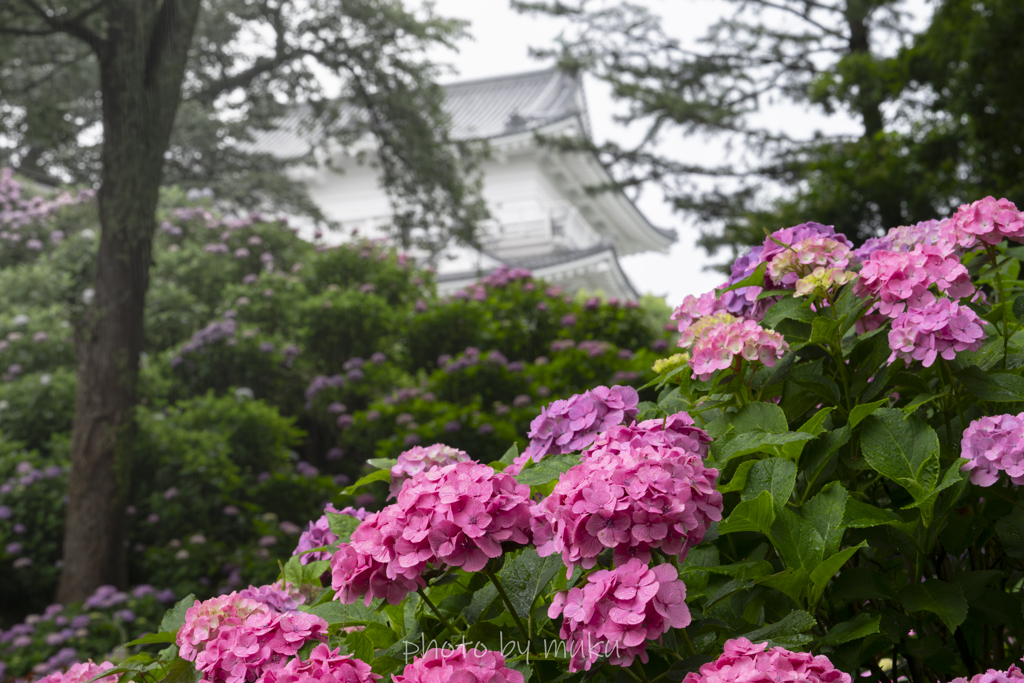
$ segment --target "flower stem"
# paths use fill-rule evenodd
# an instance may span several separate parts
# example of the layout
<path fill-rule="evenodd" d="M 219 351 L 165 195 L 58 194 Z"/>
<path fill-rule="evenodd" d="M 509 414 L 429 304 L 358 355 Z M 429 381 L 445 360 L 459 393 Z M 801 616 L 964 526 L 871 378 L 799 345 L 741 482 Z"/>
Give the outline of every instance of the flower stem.
<path fill-rule="evenodd" d="M 484 568 L 483 572 L 491 581 L 499 595 L 511 614 L 512 617 L 518 627 L 528 641 L 530 640 L 530 633 L 523 624 L 512 603 L 492 568 L 489 565 Z"/>
<path fill-rule="evenodd" d="M 1006 306 L 1006 300 L 1001 269 L 1001 264 L 997 263 L 995 247 L 991 245 L 987 245 L 987 250 L 992 266 L 995 271 L 997 287 L 999 294 L 999 302 L 1002 307 L 1003 337 L 1004 344 L 1003 367 L 1007 368 L 1008 362 L 1009 321 Z"/>
<path fill-rule="evenodd" d="M 684 628 L 678 630 L 682 633 L 687 650 L 690 656 L 696 656 L 697 653 L 693 644 L 688 634 Z"/>
<path fill-rule="evenodd" d="M 461 634 L 462 632 L 451 625 L 427 596 L 423 588 L 417 588 L 417 592 L 430 609 L 442 624 L 450 633 Z"/>

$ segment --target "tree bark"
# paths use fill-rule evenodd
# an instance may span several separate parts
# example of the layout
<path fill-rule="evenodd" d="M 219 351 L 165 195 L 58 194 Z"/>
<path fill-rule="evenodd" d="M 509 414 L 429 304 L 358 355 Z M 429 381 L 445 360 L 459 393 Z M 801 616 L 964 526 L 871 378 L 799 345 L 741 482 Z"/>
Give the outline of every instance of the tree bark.
<path fill-rule="evenodd" d="M 63 567 L 57 598 L 61 603 L 83 599 L 101 585 L 127 586 L 124 513 L 131 482 L 132 442 L 138 366 L 143 337 L 143 317 L 163 162 L 178 105 L 186 59 L 199 10 L 199 0 L 166 0 L 161 4 L 128 0 L 109 3 L 106 38 L 98 51 L 103 102 L 102 184 L 98 196 L 101 232 L 97 263 L 94 300 L 76 329 L 78 383 L 71 449 L 71 471 L 63 553 Z"/>

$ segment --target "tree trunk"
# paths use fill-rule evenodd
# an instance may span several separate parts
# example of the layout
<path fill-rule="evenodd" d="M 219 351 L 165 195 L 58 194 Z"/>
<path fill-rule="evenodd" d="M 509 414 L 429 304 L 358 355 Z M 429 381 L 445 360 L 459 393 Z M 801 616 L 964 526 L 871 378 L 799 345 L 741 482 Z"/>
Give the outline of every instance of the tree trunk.
<path fill-rule="evenodd" d="M 165 0 L 163 4 L 130 1 L 110 3 L 107 37 L 99 51 L 104 130 L 102 184 L 98 196 L 101 230 L 93 303 L 76 328 L 78 383 L 71 449 L 71 471 L 63 553 L 63 567 L 57 598 L 61 603 L 83 599 L 102 584 L 127 585 L 124 513 L 131 480 L 133 418 L 139 357 L 143 338 L 143 318 L 163 160 L 178 104 L 186 57 L 198 14 L 199 0 Z"/>

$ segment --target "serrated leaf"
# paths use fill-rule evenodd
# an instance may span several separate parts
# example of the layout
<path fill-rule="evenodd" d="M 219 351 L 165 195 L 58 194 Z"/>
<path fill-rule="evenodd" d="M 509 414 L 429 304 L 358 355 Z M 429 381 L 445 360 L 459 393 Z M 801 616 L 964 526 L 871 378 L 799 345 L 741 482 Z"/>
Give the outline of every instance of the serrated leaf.
<path fill-rule="evenodd" d="M 196 683 L 202 678 L 202 674 L 193 663 L 177 657 L 167 670 L 164 676 L 158 683 Z"/>
<path fill-rule="evenodd" d="M 767 534 L 770 529 L 775 517 L 774 503 L 770 493 L 763 490 L 757 497 L 738 503 L 728 519 L 722 521 L 719 526 L 719 531 L 721 535 L 738 532 L 753 531 Z"/>
<path fill-rule="evenodd" d="M 359 489 L 373 483 L 383 481 L 385 482 L 390 480 L 390 470 L 386 469 L 379 469 L 361 478 L 351 485 L 341 491 L 341 495 L 351 495 Z"/>
<path fill-rule="evenodd" d="M 850 497 L 846 502 L 843 524 L 849 528 L 868 528 L 883 525 L 899 524 L 903 522 L 902 518 L 892 512 Z"/>
<path fill-rule="evenodd" d="M 542 594 L 554 575 L 564 567 L 558 554 L 553 554 L 543 558 L 539 557 L 535 548 L 526 548 L 513 559 L 504 565 L 498 575 L 502 586 L 519 615 L 524 618 L 528 618 L 538 596 Z"/>
<path fill-rule="evenodd" d="M 957 377 L 968 391 L 981 400 L 995 402 L 1019 402 L 1024 401 L 1024 379 L 1018 375 L 1005 373 L 987 373 L 980 368 L 973 365 L 956 373 Z"/>
<path fill-rule="evenodd" d="M 375 649 L 373 644 L 369 637 L 360 631 L 355 631 L 346 635 L 345 640 L 351 654 L 357 659 L 369 664 L 373 662 Z"/>
<path fill-rule="evenodd" d="M 773 434 L 779 434 L 789 432 L 789 427 L 784 413 L 780 407 L 774 404 L 762 402 L 753 402 L 744 406 L 728 420 L 737 434 L 753 431 L 761 431 Z"/>
<path fill-rule="evenodd" d="M 767 491 L 772 497 L 774 503 L 778 506 L 784 506 L 788 501 L 795 485 L 797 473 L 797 468 L 795 464 L 783 458 L 770 458 L 755 462 L 747 475 L 745 485 L 741 494 L 741 500 L 748 500 L 757 496 L 763 491 Z"/>
<path fill-rule="evenodd" d="M 514 478 L 518 483 L 533 486 L 543 485 L 556 480 L 580 461 L 580 455 L 575 453 L 552 455 L 546 457 L 538 463 L 528 462 L 519 475 Z"/>
<path fill-rule="evenodd" d="M 300 610 L 317 616 L 325 620 L 332 626 L 351 626 L 364 625 L 372 623 L 383 623 L 383 618 L 377 611 L 376 606 L 366 607 L 362 601 L 350 605 L 346 605 L 334 600 L 310 607 L 300 606 Z"/>
<path fill-rule="evenodd" d="M 740 464 L 730 480 L 727 484 L 721 485 L 716 487 L 719 492 L 724 493 L 739 491 L 744 489 L 749 471 L 758 461 L 754 460 L 748 460 Z"/>
<path fill-rule="evenodd" d="M 176 633 L 185 620 L 187 610 L 195 604 L 196 598 L 194 594 L 190 594 L 179 601 L 165 613 L 160 623 L 160 631 L 166 633 Z"/>
<path fill-rule="evenodd" d="M 847 548 L 836 553 L 824 560 L 814 570 L 810 572 L 810 578 L 819 591 L 823 591 L 827 584 L 850 558 L 861 548 L 867 546 L 867 541 L 862 541 L 858 545 Z"/>
<path fill-rule="evenodd" d="M 805 504 L 802 510 L 805 519 L 813 525 L 823 540 L 823 551 L 825 556 L 831 555 L 837 551 L 847 526 L 844 522 L 848 493 L 839 482 L 832 482 Z"/>
<path fill-rule="evenodd" d="M 955 632 L 956 628 L 967 618 L 968 604 L 959 585 L 935 579 L 928 579 L 925 583 L 908 587 L 900 595 L 901 600 L 908 611 L 927 611 L 936 614 L 943 622 L 951 632 Z"/>
<path fill-rule="evenodd" d="M 880 632 L 880 615 L 867 612 L 861 612 L 852 619 L 835 625 L 829 631 L 818 643 L 824 645 L 838 645 L 872 635 Z"/>
<path fill-rule="evenodd" d="M 782 449 L 786 444 L 806 442 L 815 438 L 813 435 L 800 432 L 788 432 L 777 434 L 757 430 L 731 436 L 723 441 L 712 443 L 712 451 L 718 464 L 723 465 L 732 458 L 759 452 L 763 452 L 773 455 L 782 455 Z"/>
<path fill-rule="evenodd" d="M 917 502 L 923 501 L 930 496 L 938 480 L 939 468 L 939 444 L 937 436 L 932 428 L 916 417 L 905 418 L 901 411 L 890 409 L 880 409 L 875 413 L 866 418 L 861 440 L 862 449 L 865 459 L 873 469 L 906 489 Z"/>
<path fill-rule="evenodd" d="M 874 413 L 880 407 L 888 403 L 888 397 L 871 403 L 857 405 L 851 410 L 849 418 L 849 424 L 851 429 L 855 427 L 867 417 Z"/>
<path fill-rule="evenodd" d="M 389 469 L 398 463 L 397 459 L 393 458 L 373 458 L 366 461 L 369 465 L 377 469 Z"/>
<path fill-rule="evenodd" d="M 771 306 L 765 314 L 761 322 L 762 327 L 773 329 L 777 325 L 783 320 L 790 319 L 811 323 L 817 316 L 802 299 L 790 297 L 782 299 Z"/>
<path fill-rule="evenodd" d="M 158 633 L 150 633 L 123 644 L 121 647 L 132 647 L 137 645 L 175 643 L 176 634 L 171 632 L 160 632 Z"/>
<path fill-rule="evenodd" d="M 519 454 L 518 445 L 514 442 L 507 451 L 503 455 L 498 461 L 502 463 L 508 465 L 512 464 L 514 460 Z"/>
<path fill-rule="evenodd" d="M 794 640 L 795 637 L 805 633 L 813 628 L 817 622 L 811 615 L 804 611 L 797 610 L 790 613 L 780 621 L 746 633 L 742 636 L 754 643 L 769 641 L 775 644 L 791 647 L 810 640 L 810 636 Z"/>
<path fill-rule="evenodd" d="M 738 289 L 752 286 L 762 288 L 764 287 L 765 275 L 768 263 L 764 262 L 759 264 L 752 274 L 745 278 L 726 288 L 716 289 L 716 297 L 720 297 L 724 293 Z"/>
<path fill-rule="evenodd" d="M 824 541 L 813 525 L 788 508 L 776 507 L 774 521 L 771 526 L 769 537 L 773 545 L 788 567 L 795 569 L 802 567 L 810 574 L 822 561 Z"/>
<path fill-rule="evenodd" d="M 1015 316 L 1019 321 L 1024 320 L 1024 295 L 1019 295 L 1021 296 L 1016 297 L 1013 303 L 1013 312 Z"/>
<path fill-rule="evenodd" d="M 326 512 L 331 532 L 338 537 L 338 542 L 347 543 L 350 539 L 352 534 L 361 522 L 354 515 Z"/>

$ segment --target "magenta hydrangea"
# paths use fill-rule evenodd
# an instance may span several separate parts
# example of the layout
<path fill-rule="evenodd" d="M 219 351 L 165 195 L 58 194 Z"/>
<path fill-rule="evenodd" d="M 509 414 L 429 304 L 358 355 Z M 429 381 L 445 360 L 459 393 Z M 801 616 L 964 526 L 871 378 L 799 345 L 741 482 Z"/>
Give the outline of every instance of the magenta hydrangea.
<path fill-rule="evenodd" d="M 99 664 L 94 664 L 91 659 L 86 662 L 73 664 L 64 672 L 55 672 L 39 679 L 36 683 L 84 683 L 110 669 L 116 668 L 111 662 L 105 661 Z M 120 675 L 114 674 L 98 680 L 94 683 L 116 683 Z"/>
<path fill-rule="evenodd" d="M 961 456 L 969 461 L 962 465 L 961 470 L 970 472 L 970 478 L 973 484 L 985 487 L 991 486 L 997 482 L 1000 471 L 1004 471 L 1015 485 L 1024 484 L 1024 412 L 1017 415 L 1007 414 L 981 418 L 973 421 L 963 433 L 961 445 Z"/>
<path fill-rule="evenodd" d="M 527 448 L 506 471 L 511 474 L 518 474 L 529 460 L 538 462 L 548 455 L 577 452 L 591 445 L 599 433 L 636 417 L 639 398 L 636 390 L 629 386 L 599 386 L 581 394 L 552 402 L 532 421 L 529 433 L 530 442 Z"/>
<path fill-rule="evenodd" d="M 760 362 L 770 368 L 789 351 L 789 345 L 781 335 L 773 330 L 766 330 L 753 320 L 741 320 L 723 312 L 701 319 L 683 332 L 678 343 L 678 347 L 691 349 L 690 367 L 693 371 L 693 377 L 705 380 L 711 377 L 715 371 L 731 367 L 737 358 Z"/>
<path fill-rule="evenodd" d="M 326 641 L 328 624 L 322 619 L 314 615 L 295 611 L 281 613 L 266 603 L 232 593 L 201 602 L 197 600 L 187 611 L 185 621 L 179 630 L 176 639 L 181 657 L 194 663 L 208 683 L 241 683 L 254 680 L 270 670 L 280 668 L 308 641 Z"/>
<path fill-rule="evenodd" d="M 444 466 L 459 462 L 467 462 L 472 459 L 466 452 L 443 444 L 438 443 L 426 447 L 416 446 L 403 452 L 398 456 L 396 464 L 390 468 L 390 490 L 388 499 L 395 498 L 401 490 L 404 483 L 415 475 L 428 470 L 436 466 Z"/>
<path fill-rule="evenodd" d="M 588 670 L 600 656 L 607 655 L 610 664 L 628 668 L 637 656 L 647 663 L 646 643 L 661 636 L 672 628 L 683 628 L 690 624 L 692 618 L 685 602 L 686 587 L 671 564 L 661 564 L 651 568 L 638 559 L 634 558 L 614 569 L 597 571 L 587 576 L 587 582 L 582 588 L 576 587 L 557 593 L 547 615 L 552 619 L 564 614 L 560 635 L 566 642 L 566 648 L 570 657 L 569 672 Z"/>
<path fill-rule="evenodd" d="M 436 648 L 428 650 L 405 667 L 402 674 L 393 675 L 394 683 L 445 683 L 449 681 L 453 683 L 525 683 L 524 674 L 506 666 L 504 657 L 501 652 L 486 650 L 470 649 L 461 645 L 453 649 Z"/>
<path fill-rule="evenodd" d="M 297 657 L 288 661 L 283 668 L 266 671 L 257 683 L 371 683 L 383 677 L 372 672 L 370 666 L 364 662 L 349 655 L 340 655 L 340 648 L 332 650 L 326 644 L 320 643 L 314 647 L 305 661 Z"/>
<path fill-rule="evenodd" d="M 968 296 L 976 290 L 967 271 L 953 251 L 952 246 L 944 242 L 936 246 L 919 244 L 910 252 L 875 251 L 864 263 L 859 279 L 854 286 L 854 293 L 863 298 L 878 298 L 872 308 L 887 316 L 894 317 L 909 308 L 920 308 L 930 293 L 930 286 L 935 285 L 937 289 L 955 299 Z"/>
<path fill-rule="evenodd" d="M 997 200 L 990 195 L 971 204 L 962 205 L 945 226 L 942 237 L 949 242 L 965 249 L 971 249 L 979 245 L 996 245 L 1005 238 L 1024 243 L 1024 216 L 1013 203 L 1004 198 Z"/>
<path fill-rule="evenodd" d="M 613 548 L 616 562 L 624 562 L 633 557 L 649 562 L 652 549 L 659 548 L 667 555 L 685 556 L 689 548 L 702 540 L 710 523 L 722 518 L 722 494 L 714 489 L 719 470 L 704 466 L 711 437 L 696 426 L 688 414 L 681 412 L 667 418 L 612 428 L 598 437 L 592 447 L 583 453 L 580 463 L 561 476 L 552 493 L 532 508 L 532 527 L 538 554 L 543 557 L 559 552 L 569 572 L 578 564 L 587 569 L 595 566 L 598 555 L 607 548 Z"/>
<path fill-rule="evenodd" d="M 1007 671 L 998 671 L 994 669 L 990 669 L 986 672 L 977 674 L 969 679 L 965 677 L 959 677 L 953 680 L 949 683 L 1019 683 L 1024 682 L 1024 673 L 1015 665 L 1011 665 Z"/>
<path fill-rule="evenodd" d="M 727 641 L 724 646 L 724 653 L 715 661 L 702 666 L 699 673 L 692 672 L 686 675 L 682 683 L 772 683 L 776 682 L 823 683 L 851 683 L 852 679 L 850 675 L 836 669 L 827 656 L 793 652 L 781 647 L 769 648 L 767 643 L 754 644 L 744 637 Z"/>
<path fill-rule="evenodd" d="M 511 476 L 475 462 L 460 462 L 416 474 L 403 486 L 396 503 L 366 518 L 353 533 L 350 542 L 341 545 L 331 561 L 332 586 L 341 602 L 350 604 L 363 596 L 367 605 L 376 597 L 384 598 L 391 604 L 398 604 L 409 592 L 425 585 L 422 574 L 429 564 L 458 567 L 470 572 L 479 571 L 491 559 L 502 555 L 502 543 L 527 544 L 530 540 L 530 488 L 519 483 Z"/>
<path fill-rule="evenodd" d="M 892 353 L 888 360 L 889 364 L 900 357 L 908 363 L 920 360 L 925 367 L 930 367 L 938 356 L 951 361 L 958 352 L 979 350 L 985 338 L 983 326 L 988 324 L 971 309 L 946 298 L 937 299 L 928 292 L 922 299 L 922 306 L 900 313 L 893 321 L 888 337 Z"/>

